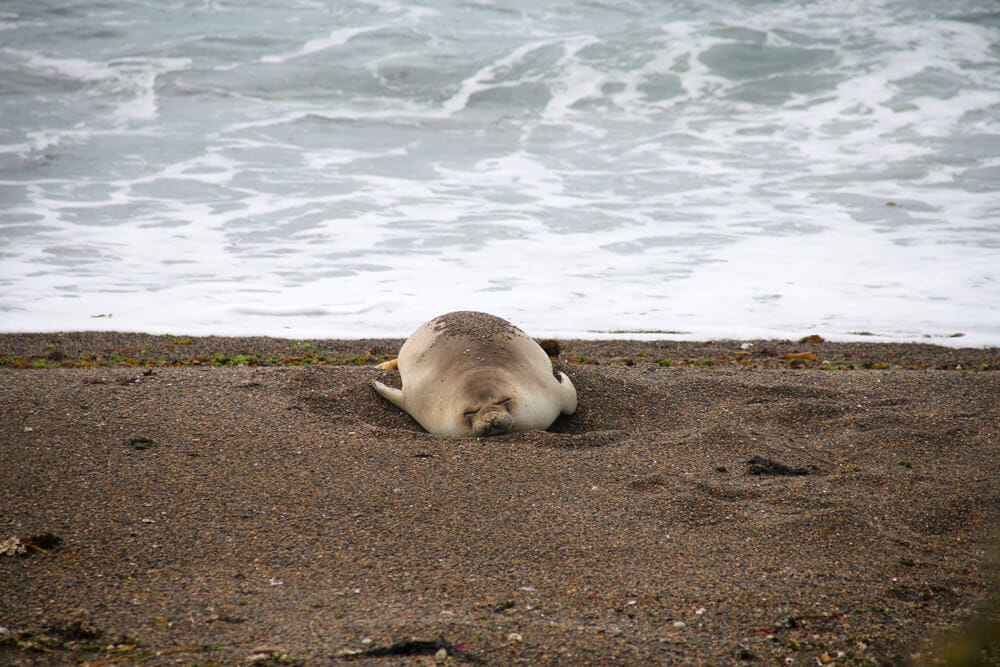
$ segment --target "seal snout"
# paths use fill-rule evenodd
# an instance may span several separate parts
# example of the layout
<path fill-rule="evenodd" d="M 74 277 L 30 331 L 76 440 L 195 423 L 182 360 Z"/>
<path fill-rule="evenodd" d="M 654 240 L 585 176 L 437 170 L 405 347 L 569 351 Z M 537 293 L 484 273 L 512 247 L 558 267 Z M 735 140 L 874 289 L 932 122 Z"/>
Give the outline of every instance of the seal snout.
<path fill-rule="evenodd" d="M 496 405 L 489 405 L 479 410 L 472 419 L 472 425 L 473 431 L 476 437 L 482 437 L 498 435 L 508 433 L 512 430 L 513 424 L 511 416 L 505 407 Z"/>

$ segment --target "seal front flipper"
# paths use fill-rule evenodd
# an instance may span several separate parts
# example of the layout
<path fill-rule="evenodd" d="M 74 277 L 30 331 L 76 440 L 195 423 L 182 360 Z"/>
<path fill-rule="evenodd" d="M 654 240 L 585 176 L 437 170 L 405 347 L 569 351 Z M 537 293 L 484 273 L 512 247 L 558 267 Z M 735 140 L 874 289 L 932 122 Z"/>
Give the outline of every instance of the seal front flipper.
<path fill-rule="evenodd" d="M 380 395 L 391 402 L 402 410 L 407 411 L 405 406 L 403 392 L 399 389 L 394 388 L 386 385 L 377 380 L 372 380 L 372 386 Z"/>
<path fill-rule="evenodd" d="M 381 363 L 376 365 L 376 367 L 382 370 L 397 370 L 398 366 L 398 357 Z"/>
<path fill-rule="evenodd" d="M 575 388 L 570 379 L 566 374 L 560 371 L 558 375 L 560 394 L 560 413 L 564 415 L 571 415 L 576 411 L 577 405 L 577 394 Z"/>

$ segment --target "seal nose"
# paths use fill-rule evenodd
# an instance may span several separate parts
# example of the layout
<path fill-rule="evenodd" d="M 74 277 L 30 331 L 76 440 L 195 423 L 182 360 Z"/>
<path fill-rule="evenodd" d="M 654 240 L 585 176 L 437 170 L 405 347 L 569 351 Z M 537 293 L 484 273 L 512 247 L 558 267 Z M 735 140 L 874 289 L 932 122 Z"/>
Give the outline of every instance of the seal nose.
<path fill-rule="evenodd" d="M 512 428 L 512 419 L 508 411 L 504 408 L 500 406 L 491 405 L 483 408 L 476 414 L 473 420 L 473 430 L 477 438 L 504 434 L 510 432 Z"/>

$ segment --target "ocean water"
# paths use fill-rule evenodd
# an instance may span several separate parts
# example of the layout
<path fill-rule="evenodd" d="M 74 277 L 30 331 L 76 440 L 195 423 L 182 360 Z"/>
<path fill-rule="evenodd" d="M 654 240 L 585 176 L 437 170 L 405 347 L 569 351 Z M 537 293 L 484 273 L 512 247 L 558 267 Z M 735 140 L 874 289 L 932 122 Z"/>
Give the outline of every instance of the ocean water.
<path fill-rule="evenodd" d="M 404 336 L 430 317 L 452 309 L 482 309 L 508 318 L 532 334 L 581 337 L 786 338 L 818 333 L 831 340 L 921 340 L 953 345 L 1000 345 L 1000 4 L 992 0 L 838 0 L 810 3 L 787 0 L 368 0 L 263 2 L 240 0 L 8 0 L 0 6 L 0 331 L 119 330 L 177 334 L 270 335 L 292 338 Z"/>

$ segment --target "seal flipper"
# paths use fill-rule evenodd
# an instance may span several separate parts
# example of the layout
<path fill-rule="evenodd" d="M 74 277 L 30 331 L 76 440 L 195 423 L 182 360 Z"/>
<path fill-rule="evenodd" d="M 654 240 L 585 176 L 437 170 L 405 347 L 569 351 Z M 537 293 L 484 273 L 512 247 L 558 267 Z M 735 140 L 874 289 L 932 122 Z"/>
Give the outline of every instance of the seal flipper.
<path fill-rule="evenodd" d="M 576 411 L 577 405 L 577 394 L 575 388 L 570 379 L 566 374 L 560 371 L 558 375 L 561 402 L 560 413 L 564 415 L 571 415 Z"/>
<path fill-rule="evenodd" d="M 399 389 L 388 386 L 376 380 L 372 380 L 372 386 L 380 395 L 401 409 L 407 411 L 404 400 L 403 392 Z"/>

